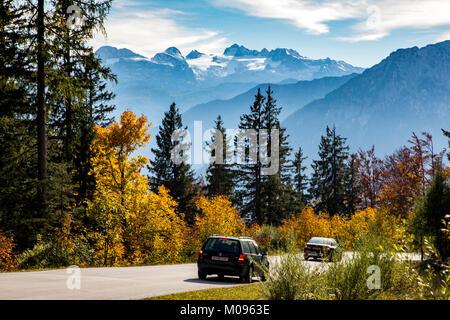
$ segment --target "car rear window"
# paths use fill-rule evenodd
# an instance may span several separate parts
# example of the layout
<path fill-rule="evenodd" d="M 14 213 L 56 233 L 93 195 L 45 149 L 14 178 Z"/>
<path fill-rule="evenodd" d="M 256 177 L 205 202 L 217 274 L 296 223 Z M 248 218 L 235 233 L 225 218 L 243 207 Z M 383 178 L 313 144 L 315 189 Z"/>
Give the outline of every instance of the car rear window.
<path fill-rule="evenodd" d="M 308 243 L 317 244 L 328 244 L 328 239 L 320 238 L 313 238 L 309 240 Z"/>
<path fill-rule="evenodd" d="M 229 253 L 239 253 L 239 243 L 238 241 L 233 239 L 219 238 L 210 238 L 207 242 L 205 246 L 205 250 L 217 251 Z"/>

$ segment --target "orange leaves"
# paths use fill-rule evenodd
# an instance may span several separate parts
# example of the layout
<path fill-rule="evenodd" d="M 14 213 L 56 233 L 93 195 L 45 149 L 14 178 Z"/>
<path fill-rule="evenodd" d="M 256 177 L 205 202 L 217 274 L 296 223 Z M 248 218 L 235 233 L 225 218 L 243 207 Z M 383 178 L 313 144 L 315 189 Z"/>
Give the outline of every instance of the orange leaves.
<path fill-rule="evenodd" d="M 199 234 L 199 238 L 202 242 L 206 240 L 207 237 L 213 234 L 223 234 L 229 236 L 239 236 L 244 232 L 245 226 L 243 221 L 237 209 L 233 207 L 231 201 L 225 196 L 219 196 L 215 197 L 210 201 L 202 196 L 196 203 L 197 208 L 201 210 L 202 213 L 195 218 L 195 228 Z"/>
<path fill-rule="evenodd" d="M 12 237 L 7 237 L 0 229 L 0 271 L 6 271 L 13 270 L 17 268 L 17 262 L 14 250 L 15 245 Z"/>

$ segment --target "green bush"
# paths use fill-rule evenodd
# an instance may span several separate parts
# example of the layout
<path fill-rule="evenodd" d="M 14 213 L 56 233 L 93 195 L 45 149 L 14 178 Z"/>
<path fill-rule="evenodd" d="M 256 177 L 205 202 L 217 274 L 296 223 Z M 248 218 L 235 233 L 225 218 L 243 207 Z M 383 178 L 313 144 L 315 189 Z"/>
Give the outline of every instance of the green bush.
<path fill-rule="evenodd" d="M 399 261 L 394 250 L 384 247 L 380 238 L 374 236 L 361 239 L 358 249 L 350 256 L 342 259 L 330 265 L 325 274 L 327 296 L 333 299 L 342 300 L 354 300 L 383 298 L 404 297 L 412 293 L 414 287 L 414 283 L 411 276 L 412 271 L 408 263 L 403 261 Z M 379 269 L 380 280 L 379 284 L 371 282 L 376 273 L 375 269 Z M 376 288 L 370 288 L 369 283 L 374 284 Z"/>
<path fill-rule="evenodd" d="M 266 274 L 267 282 L 261 284 L 263 295 L 270 300 L 317 299 L 352 300 L 375 299 L 402 299 L 415 298 L 417 282 L 408 261 L 399 261 L 394 250 L 384 247 L 381 240 L 377 237 L 372 236 L 361 240 L 358 249 L 351 255 L 345 255 L 340 259 L 334 260 L 333 263 L 323 262 L 312 267 L 310 263 L 305 262 L 302 257 L 291 249 L 288 254 L 281 256 L 279 261 L 271 266 L 271 272 Z M 380 275 L 379 289 L 377 287 L 378 283 L 372 281 L 375 275 L 373 268 L 379 267 Z M 375 289 L 368 285 L 375 285 Z"/>
<path fill-rule="evenodd" d="M 262 249 L 271 252 L 287 252 L 289 245 L 290 241 L 282 236 L 278 229 L 276 227 L 269 225 L 263 225 L 254 237 L 254 238 L 260 245 Z"/>
<path fill-rule="evenodd" d="M 31 268 L 35 269 L 46 268 L 65 267 L 73 264 L 73 259 L 69 253 L 64 249 L 60 247 L 50 243 L 38 243 L 31 249 L 25 251 L 19 255 L 18 260 L 19 267 L 24 269 Z"/>
<path fill-rule="evenodd" d="M 268 300 L 274 300 L 315 299 L 314 293 L 316 293 L 318 288 L 317 285 L 320 281 L 320 273 L 317 271 L 311 270 L 303 263 L 304 261 L 302 257 L 291 250 L 290 252 L 280 257 L 276 263 L 272 263 L 270 272 L 266 272 L 267 282 L 261 282 L 261 291 Z"/>

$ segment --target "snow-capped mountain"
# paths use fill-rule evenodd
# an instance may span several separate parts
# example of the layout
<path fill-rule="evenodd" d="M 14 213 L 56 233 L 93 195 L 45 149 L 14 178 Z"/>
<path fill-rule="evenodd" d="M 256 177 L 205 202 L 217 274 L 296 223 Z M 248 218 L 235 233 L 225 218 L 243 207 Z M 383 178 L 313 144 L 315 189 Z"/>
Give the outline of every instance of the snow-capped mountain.
<path fill-rule="evenodd" d="M 208 55 L 193 51 L 189 55 L 188 62 L 195 74 L 198 80 L 202 80 L 215 83 L 219 82 L 238 81 L 245 82 L 250 81 L 262 83 L 265 82 L 280 82 L 287 79 L 304 80 L 310 80 L 327 76 L 340 76 L 349 74 L 362 72 L 363 68 L 355 67 L 343 61 L 337 61 L 329 58 L 316 60 L 307 58 L 302 56 L 296 51 L 292 49 L 282 48 L 275 49 L 270 51 L 265 48 L 260 51 L 256 50 L 251 50 L 239 45 L 235 44 L 224 50 L 223 55 Z"/>
<path fill-rule="evenodd" d="M 261 83 L 292 83 L 302 80 L 310 80 L 327 76 L 340 76 L 363 72 L 362 68 L 355 67 L 342 61 L 336 61 L 329 58 L 316 60 L 310 59 L 302 56 L 294 49 L 253 50 L 234 44 L 224 50 L 222 55 L 213 55 L 193 50 L 184 57 L 178 48 L 171 47 L 149 58 L 135 53 L 127 49 L 119 49 L 108 46 L 101 47 L 95 53 L 118 76 L 118 86 L 113 88 L 116 93 L 116 102 L 119 112 L 127 108 L 146 114 L 157 124 L 164 112 L 172 102 L 176 102 L 182 111 L 186 110 L 195 105 L 208 102 L 217 99 L 229 99 Z"/>

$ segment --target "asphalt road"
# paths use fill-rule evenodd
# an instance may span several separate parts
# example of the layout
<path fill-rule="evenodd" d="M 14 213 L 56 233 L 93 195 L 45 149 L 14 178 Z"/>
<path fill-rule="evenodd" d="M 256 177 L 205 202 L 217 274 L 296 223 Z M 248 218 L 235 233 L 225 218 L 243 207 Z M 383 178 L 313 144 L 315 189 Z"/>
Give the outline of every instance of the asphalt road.
<path fill-rule="evenodd" d="M 67 273 L 67 269 L 31 272 L 0 273 L 0 299 L 6 300 L 63 299 L 73 299 L 100 300 L 119 299 L 123 300 L 134 299 L 139 299 L 173 293 L 221 287 L 228 287 L 240 285 L 239 278 L 227 277 L 221 282 L 216 276 L 208 276 L 207 280 L 202 281 L 197 278 L 197 264 L 180 264 L 176 265 L 153 266 L 131 267 L 93 268 L 80 268 L 80 288 L 69 289 L 67 283 L 72 274 Z M 328 265 L 309 260 L 306 264 L 314 268 Z M 272 257 L 272 266 L 274 261 L 278 257 Z M 76 286 L 76 281 L 71 283 Z M 255 277 L 253 281 L 259 281 Z"/>

